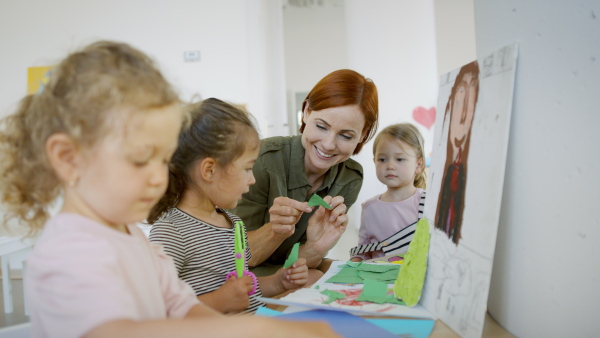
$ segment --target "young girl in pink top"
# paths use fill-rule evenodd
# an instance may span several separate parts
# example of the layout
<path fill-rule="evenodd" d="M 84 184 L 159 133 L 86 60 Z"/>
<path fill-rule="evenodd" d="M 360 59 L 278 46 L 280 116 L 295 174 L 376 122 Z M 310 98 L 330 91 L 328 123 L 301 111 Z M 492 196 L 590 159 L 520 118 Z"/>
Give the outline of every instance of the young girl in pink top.
<path fill-rule="evenodd" d="M 325 325 L 293 323 L 255 317 L 229 318 L 221 315 L 200 302 L 189 285 L 179 280 L 171 259 L 163 253 L 159 245 L 150 244 L 135 224 L 148 216 L 150 210 L 163 194 L 167 185 L 169 161 L 177 146 L 177 139 L 185 115 L 175 92 L 145 54 L 125 44 L 110 42 L 98 42 L 71 54 L 54 69 L 49 82 L 39 94 L 25 96 L 16 112 L 4 119 L 0 136 L 0 194 L 5 207 L 4 221 L 15 219 L 28 226 L 32 233 L 44 229 L 28 261 L 26 288 L 34 337 L 109 337 L 280 336 L 332 334 Z M 49 219 L 49 208 L 61 198 L 63 202 L 59 213 Z"/>
<path fill-rule="evenodd" d="M 406 122 L 388 126 L 378 134 L 374 141 L 373 150 L 377 179 L 387 186 L 387 191 L 366 201 L 362 205 L 361 225 L 359 231 L 359 246 L 350 250 L 351 260 L 356 262 L 368 259 L 381 257 L 387 254 L 400 254 L 407 251 L 414 232 L 413 225 L 419 220 L 424 201 L 426 179 L 425 172 L 425 162 L 422 136 L 416 127 Z"/>

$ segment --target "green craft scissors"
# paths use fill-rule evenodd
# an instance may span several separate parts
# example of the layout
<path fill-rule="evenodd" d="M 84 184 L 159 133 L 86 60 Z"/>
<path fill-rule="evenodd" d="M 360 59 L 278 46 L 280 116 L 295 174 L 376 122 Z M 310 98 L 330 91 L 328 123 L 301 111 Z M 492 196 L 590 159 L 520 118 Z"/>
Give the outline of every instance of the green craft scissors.
<path fill-rule="evenodd" d="M 246 269 L 245 253 L 246 247 L 246 242 L 245 233 L 243 227 L 244 226 L 242 221 L 236 221 L 234 225 L 234 262 L 235 260 L 236 271 L 232 271 L 227 274 L 226 279 L 227 280 L 233 276 L 240 278 L 243 276 L 250 276 L 253 280 L 253 289 L 247 295 L 251 295 L 255 293 L 257 288 L 258 282 L 256 275 Z"/>

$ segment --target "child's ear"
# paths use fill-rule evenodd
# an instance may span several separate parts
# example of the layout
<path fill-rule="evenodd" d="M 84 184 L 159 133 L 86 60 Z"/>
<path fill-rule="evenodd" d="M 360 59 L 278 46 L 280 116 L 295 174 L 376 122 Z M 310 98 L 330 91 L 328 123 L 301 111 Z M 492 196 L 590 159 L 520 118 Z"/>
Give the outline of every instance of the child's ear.
<path fill-rule="evenodd" d="M 206 181 L 211 182 L 212 182 L 216 173 L 217 165 L 216 160 L 210 157 L 207 157 L 202 160 L 198 166 L 198 173 L 201 178 Z"/>
<path fill-rule="evenodd" d="M 50 136 L 45 143 L 45 148 L 46 154 L 51 166 L 55 171 L 60 179 L 65 183 L 74 182 L 79 179 L 79 170 L 81 154 L 77 146 L 73 140 L 69 135 L 62 133 L 57 133 Z"/>
<path fill-rule="evenodd" d="M 423 158 L 421 158 L 417 160 L 418 165 L 416 169 L 416 174 L 422 174 L 425 168 L 425 162 Z"/>

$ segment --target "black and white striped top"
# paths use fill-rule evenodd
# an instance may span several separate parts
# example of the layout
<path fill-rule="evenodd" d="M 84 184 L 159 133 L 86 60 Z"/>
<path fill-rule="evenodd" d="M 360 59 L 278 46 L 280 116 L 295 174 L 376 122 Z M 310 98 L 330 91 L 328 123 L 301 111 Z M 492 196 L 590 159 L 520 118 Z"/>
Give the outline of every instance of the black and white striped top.
<path fill-rule="evenodd" d="M 190 285 L 198 295 L 214 291 L 224 284 L 226 276 L 230 271 L 235 271 L 234 252 L 234 229 L 214 226 L 198 219 L 177 208 L 173 208 L 153 224 L 150 233 L 150 241 L 162 244 L 166 253 L 173 258 L 179 277 Z M 250 296 L 250 306 L 243 312 L 255 312 L 257 308 L 264 304 L 256 298 L 262 296 L 259 286 L 254 294 Z M 242 219 L 222 209 L 217 209 L 217 211 L 226 215 L 233 224 Z M 246 262 L 252 257 L 246 242 Z"/>

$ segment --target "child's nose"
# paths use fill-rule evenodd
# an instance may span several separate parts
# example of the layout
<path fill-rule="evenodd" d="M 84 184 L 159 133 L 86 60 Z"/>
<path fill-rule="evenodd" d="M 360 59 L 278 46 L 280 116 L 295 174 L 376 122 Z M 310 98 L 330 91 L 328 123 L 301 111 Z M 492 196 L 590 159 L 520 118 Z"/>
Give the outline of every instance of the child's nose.
<path fill-rule="evenodd" d="M 168 182 L 168 168 L 164 167 L 166 168 L 158 168 L 154 170 L 151 174 L 149 182 L 151 185 L 158 186 L 165 184 Z"/>

